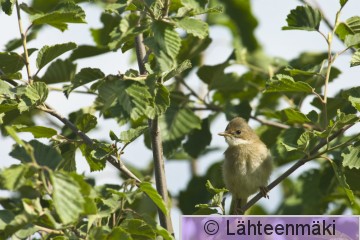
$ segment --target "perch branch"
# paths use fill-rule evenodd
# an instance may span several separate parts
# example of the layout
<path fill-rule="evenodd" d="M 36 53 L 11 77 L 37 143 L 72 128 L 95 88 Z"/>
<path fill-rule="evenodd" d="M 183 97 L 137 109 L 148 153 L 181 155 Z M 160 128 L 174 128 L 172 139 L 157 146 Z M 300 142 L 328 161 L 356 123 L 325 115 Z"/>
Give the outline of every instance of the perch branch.
<path fill-rule="evenodd" d="M 349 125 L 344 127 L 333 134 L 327 139 L 319 142 L 311 151 L 309 155 L 299 160 L 292 166 L 280 176 L 268 185 L 267 188 L 269 191 L 279 184 L 280 183 L 291 174 L 300 167 L 309 161 L 319 157 L 318 151 L 323 147 L 342 134 L 347 130 L 353 126 L 355 124 L 351 124 Z M 257 194 L 241 208 L 241 211 L 244 212 L 252 206 L 257 202 L 263 197 L 263 193 L 260 192 Z"/>

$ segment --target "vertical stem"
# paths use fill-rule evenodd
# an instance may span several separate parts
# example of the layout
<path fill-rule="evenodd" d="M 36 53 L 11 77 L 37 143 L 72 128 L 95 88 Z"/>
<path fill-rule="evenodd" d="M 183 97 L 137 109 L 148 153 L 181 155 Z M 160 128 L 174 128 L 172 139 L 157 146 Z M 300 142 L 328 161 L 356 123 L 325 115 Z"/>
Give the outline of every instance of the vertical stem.
<path fill-rule="evenodd" d="M 154 161 L 154 165 L 156 182 L 156 186 L 157 190 L 162 197 L 167 207 L 170 206 L 169 202 L 165 172 L 163 155 L 162 142 L 160 132 L 158 125 L 158 117 L 156 116 L 153 120 L 149 120 L 150 130 L 151 135 L 152 149 Z M 162 211 L 158 210 L 159 216 L 160 224 L 172 234 L 173 234 L 172 220 L 170 214 L 167 217 Z"/>
<path fill-rule="evenodd" d="M 170 207 L 167 188 L 166 176 L 165 173 L 163 153 L 161 136 L 160 131 L 158 124 L 158 115 L 153 120 L 149 119 L 148 123 L 149 123 L 154 163 L 156 187 L 158 192 L 162 197 L 167 207 Z M 146 57 L 146 50 L 143 41 L 143 35 L 139 34 L 135 39 L 137 59 L 138 63 L 139 71 L 142 76 L 147 74 L 145 67 Z M 170 214 L 166 215 L 159 209 L 158 210 L 160 225 L 163 227 L 169 232 L 173 235 L 173 229 L 172 222 Z"/>
<path fill-rule="evenodd" d="M 30 69 L 28 52 L 27 47 L 27 42 L 26 35 L 23 29 L 22 22 L 21 18 L 19 5 L 17 0 L 15 2 L 18 21 L 19 30 L 21 35 L 23 49 L 24 51 L 24 60 L 26 68 L 28 79 L 28 83 L 31 84 L 32 82 L 31 72 Z"/>
<path fill-rule="evenodd" d="M 198 174 L 198 172 L 197 159 L 191 159 L 190 162 L 190 168 L 192 176 L 197 176 Z"/>
<path fill-rule="evenodd" d="M 330 32 L 328 35 L 328 65 L 326 73 L 324 89 L 323 103 L 324 119 L 324 128 L 326 128 L 328 124 L 327 113 L 327 104 L 328 86 L 331 71 L 332 61 L 332 54 L 331 52 L 332 36 Z"/>

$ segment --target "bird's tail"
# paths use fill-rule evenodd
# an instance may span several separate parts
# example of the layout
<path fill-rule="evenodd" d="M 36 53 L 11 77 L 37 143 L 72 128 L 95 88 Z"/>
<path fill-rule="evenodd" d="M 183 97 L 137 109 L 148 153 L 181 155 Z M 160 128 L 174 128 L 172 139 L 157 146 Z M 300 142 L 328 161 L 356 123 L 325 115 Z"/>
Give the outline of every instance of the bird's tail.
<path fill-rule="evenodd" d="M 232 215 L 244 215 L 244 213 L 241 209 L 247 202 L 247 198 L 237 198 L 234 196 L 232 196 L 232 202 L 231 200 L 230 210 L 229 214 Z"/>

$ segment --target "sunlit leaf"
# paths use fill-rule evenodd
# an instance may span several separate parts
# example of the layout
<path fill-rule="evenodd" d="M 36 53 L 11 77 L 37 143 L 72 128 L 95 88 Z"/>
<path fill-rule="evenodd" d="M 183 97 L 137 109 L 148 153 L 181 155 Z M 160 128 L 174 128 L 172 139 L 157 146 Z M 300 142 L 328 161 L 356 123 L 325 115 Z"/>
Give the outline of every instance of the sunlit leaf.
<path fill-rule="evenodd" d="M 148 126 L 140 126 L 136 128 L 132 128 L 126 131 L 121 132 L 120 137 L 119 139 L 124 143 L 129 143 L 133 141 L 141 135 L 147 130 Z"/>
<path fill-rule="evenodd" d="M 51 11 L 44 13 L 38 13 L 31 16 L 31 20 L 33 24 L 38 25 L 44 24 L 48 24 L 63 31 L 67 29 L 67 23 L 85 23 L 85 13 L 82 8 L 73 2 L 69 1 L 65 1 L 57 5 L 55 9 Z"/>
<path fill-rule="evenodd" d="M 154 35 L 155 43 L 155 49 L 153 49 L 153 50 L 157 56 L 161 56 L 160 52 L 164 53 L 173 59 L 175 59 L 177 55 L 179 52 L 181 45 L 181 40 L 178 33 L 173 29 L 172 25 L 162 21 L 155 21 L 152 25 L 152 30 Z"/>
<path fill-rule="evenodd" d="M 355 34 L 360 33 L 360 16 L 355 16 L 351 17 L 344 22 L 339 23 L 336 28 L 335 32 L 339 37 L 342 41 L 344 41 L 347 35 L 351 35 Z"/>
<path fill-rule="evenodd" d="M 359 44 L 360 46 L 360 33 L 355 33 L 357 34 L 350 35 L 346 35 L 345 40 L 344 42 L 347 47 L 358 47 Z"/>
<path fill-rule="evenodd" d="M 311 93 L 313 92 L 313 88 L 308 84 L 304 82 L 299 81 L 295 82 L 293 78 L 289 76 L 280 74 L 278 74 L 267 82 L 267 86 L 265 90 L 265 92 L 298 92 Z"/>
<path fill-rule="evenodd" d="M 360 52 L 359 50 L 355 52 L 352 56 L 351 62 L 350 65 L 351 67 L 358 66 L 360 65 Z"/>
<path fill-rule="evenodd" d="M 61 220 L 65 224 L 74 223 L 78 222 L 78 218 L 83 211 L 85 201 L 81 193 L 80 188 L 78 184 L 75 180 L 70 177 L 68 173 L 58 172 L 54 172 L 50 174 L 50 178 L 53 188 L 53 201 L 55 209 Z"/>
<path fill-rule="evenodd" d="M 341 156 L 343 157 L 343 161 L 342 163 L 344 167 L 348 167 L 351 169 L 353 168 L 360 169 L 360 149 L 359 142 L 355 143 L 355 144 L 348 147 L 342 152 Z"/>
<path fill-rule="evenodd" d="M 89 165 L 91 171 L 99 171 L 105 168 L 106 164 L 106 160 L 96 156 L 97 153 L 95 149 L 85 144 L 82 144 L 79 148 L 87 161 Z M 98 154 L 101 151 L 102 155 L 103 158 L 104 156 L 104 152 L 103 150 L 102 152 L 100 148 Z"/>
<path fill-rule="evenodd" d="M 24 164 L 20 165 L 13 165 L 8 168 L 2 169 L 0 172 L 0 183 L 1 189 L 5 189 L 13 191 L 16 191 L 26 180 L 26 174 L 28 170 L 29 166 Z"/>
<path fill-rule="evenodd" d="M 77 126 L 79 130 L 83 131 L 85 133 L 89 132 L 92 129 L 96 127 L 97 123 L 97 118 L 94 116 L 88 113 L 85 113 L 78 118 L 76 122 L 76 126 Z"/>
<path fill-rule="evenodd" d="M 188 69 L 192 66 L 190 61 L 189 60 L 185 60 L 179 65 L 175 67 L 171 70 L 163 75 L 163 81 L 166 81 L 178 75 L 184 71 Z"/>
<path fill-rule="evenodd" d="M 180 28 L 184 29 L 188 34 L 191 34 L 198 38 L 203 39 L 208 35 L 208 27 L 207 23 L 199 19 L 189 18 L 184 18 L 177 22 L 176 21 L 176 25 Z"/>
<path fill-rule="evenodd" d="M 17 128 L 17 132 L 28 132 L 32 133 L 35 138 L 51 138 L 52 136 L 57 134 L 57 131 L 51 128 L 46 127 L 42 126 L 32 126 L 28 127 L 23 127 Z"/>
<path fill-rule="evenodd" d="M 291 11 L 286 20 L 288 24 L 289 25 L 282 28 L 284 30 L 301 30 L 312 31 L 316 31 L 320 28 L 319 27 L 322 17 L 320 11 L 311 7 L 308 5 L 304 6 L 299 6 L 292 10 Z"/>
<path fill-rule="evenodd" d="M 336 177 L 340 185 L 344 190 L 346 194 L 349 199 L 351 204 L 355 201 L 355 197 L 353 192 L 350 188 L 346 181 L 346 177 L 344 173 L 344 170 L 342 166 L 337 164 L 335 161 L 331 160 L 330 162 L 332 166 Z"/>
<path fill-rule="evenodd" d="M 277 112 L 279 115 L 282 121 L 291 124 L 298 123 L 302 124 L 303 123 L 311 122 L 309 118 L 304 114 L 298 110 L 296 109 L 290 108 L 288 108 Z"/>
<path fill-rule="evenodd" d="M 146 193 L 146 194 L 166 216 L 168 214 L 168 210 L 162 198 L 159 194 L 153 187 L 149 182 L 142 182 L 141 184 L 140 182 L 139 188 L 142 192 Z"/>

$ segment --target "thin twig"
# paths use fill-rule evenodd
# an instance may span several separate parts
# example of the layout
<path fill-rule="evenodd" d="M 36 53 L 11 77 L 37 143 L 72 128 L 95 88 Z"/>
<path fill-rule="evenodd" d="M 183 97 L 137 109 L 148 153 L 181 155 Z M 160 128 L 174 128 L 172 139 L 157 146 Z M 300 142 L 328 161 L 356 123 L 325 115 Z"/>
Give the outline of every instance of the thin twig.
<path fill-rule="evenodd" d="M 255 120 L 264 125 L 266 125 L 279 128 L 285 129 L 289 129 L 291 127 L 289 126 L 288 125 L 277 122 L 271 121 L 260 119 L 256 116 L 250 116 L 250 118 Z"/>
<path fill-rule="evenodd" d="M 22 41 L 22 44 L 24 52 L 24 61 L 27 73 L 28 79 L 28 83 L 31 84 L 32 82 L 32 78 L 30 69 L 28 51 L 27 46 L 27 42 L 26 35 L 23 29 L 19 5 L 17 0 L 15 2 L 16 6 L 16 10 L 17 14 L 18 22 L 19 29 Z"/>
<path fill-rule="evenodd" d="M 62 122 L 68 127 L 79 137 L 84 141 L 84 143 L 90 147 L 95 147 L 93 140 L 88 137 L 85 133 L 80 130 L 70 121 L 69 120 L 58 113 L 53 109 L 48 106 L 41 106 L 41 105 L 37 107 L 40 111 L 41 110 L 50 114 Z M 121 159 L 117 159 L 115 156 L 111 155 L 107 157 L 107 161 L 120 171 L 125 174 L 128 178 L 134 179 L 137 183 L 141 183 L 141 180 L 136 177 L 136 175 L 131 172 L 124 164 Z"/>
<path fill-rule="evenodd" d="M 267 186 L 267 188 L 269 191 L 279 184 L 296 170 L 307 162 L 316 158 L 320 157 L 321 153 L 319 155 L 318 151 L 323 147 L 336 138 L 342 134 L 347 130 L 353 126 L 355 124 L 351 124 L 349 125 L 344 127 L 333 134 L 326 140 L 321 141 L 313 148 L 309 154 L 309 156 L 304 157 L 298 161 L 280 176 Z M 263 193 L 260 192 L 257 194 L 241 208 L 241 211 L 244 212 L 252 206 L 257 202 L 263 197 Z"/>
<path fill-rule="evenodd" d="M 169 0 L 164 0 L 163 10 L 162 15 L 163 13 L 163 17 L 167 17 L 168 15 L 171 1 Z"/>

